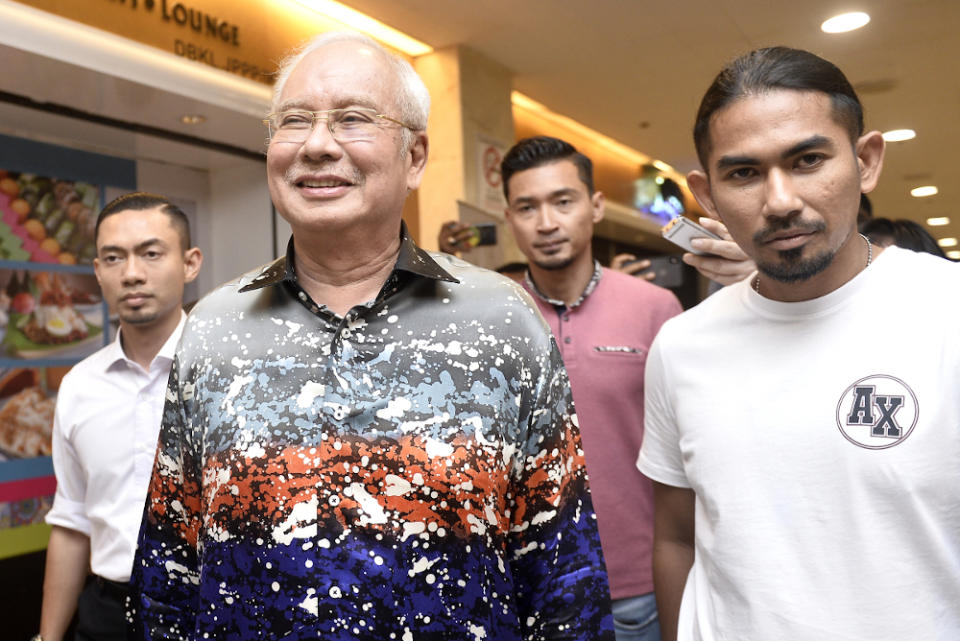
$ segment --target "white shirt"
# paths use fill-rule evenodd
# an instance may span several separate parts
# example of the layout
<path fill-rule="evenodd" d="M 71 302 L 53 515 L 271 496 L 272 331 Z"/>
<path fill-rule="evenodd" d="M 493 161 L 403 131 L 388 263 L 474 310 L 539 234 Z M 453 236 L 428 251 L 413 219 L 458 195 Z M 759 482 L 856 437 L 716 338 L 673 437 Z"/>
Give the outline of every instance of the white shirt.
<path fill-rule="evenodd" d="M 747 281 L 727 288 L 663 326 L 647 360 L 645 433 L 638 465 L 654 481 L 695 490 L 695 558 L 682 598 L 678 636 L 681 641 L 956 641 L 960 636 L 960 347 L 960 264 L 891 247 L 851 281 L 821 298 L 792 304 L 759 297 Z"/>
<path fill-rule="evenodd" d="M 174 354 L 187 316 L 182 314 L 180 322 L 153 360 L 147 371 L 124 355 L 118 331 L 116 340 L 74 366 L 64 378 L 58 392 L 53 431 L 53 461 L 57 484 L 53 507 L 46 517 L 47 523 L 78 531 L 90 537 L 92 572 L 113 581 L 127 582 L 130 577 L 143 510 L 157 445 L 167 382 Z"/>

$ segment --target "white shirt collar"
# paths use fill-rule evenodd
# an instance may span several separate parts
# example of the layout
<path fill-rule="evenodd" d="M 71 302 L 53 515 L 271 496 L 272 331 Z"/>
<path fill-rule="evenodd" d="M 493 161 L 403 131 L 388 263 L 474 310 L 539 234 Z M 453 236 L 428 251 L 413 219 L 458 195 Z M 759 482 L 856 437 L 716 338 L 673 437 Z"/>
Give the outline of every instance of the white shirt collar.
<path fill-rule="evenodd" d="M 184 328 L 187 315 L 181 309 L 181 316 L 179 322 L 165 342 L 151 363 L 151 369 L 160 358 L 168 365 L 173 360 L 178 342 Z M 109 357 L 107 360 L 107 369 L 121 361 L 131 366 L 136 363 L 127 357 L 123 350 L 121 340 L 121 335 L 122 329 L 118 328 L 116 336 L 113 342 L 108 346 L 110 351 Z"/>

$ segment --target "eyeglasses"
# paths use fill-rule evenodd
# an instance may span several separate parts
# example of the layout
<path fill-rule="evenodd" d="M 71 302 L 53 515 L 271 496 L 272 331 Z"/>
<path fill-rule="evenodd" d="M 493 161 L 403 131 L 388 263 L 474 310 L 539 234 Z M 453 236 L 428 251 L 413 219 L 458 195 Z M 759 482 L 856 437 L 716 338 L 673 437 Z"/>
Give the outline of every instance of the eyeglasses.
<path fill-rule="evenodd" d="M 377 135 L 379 128 L 393 124 L 409 129 L 416 130 L 412 126 L 382 114 L 378 114 L 374 109 L 358 107 L 319 111 L 299 110 L 286 110 L 270 114 L 263 122 L 268 128 L 270 142 L 303 143 L 310 135 L 318 120 L 324 120 L 331 135 L 338 143 L 372 140 Z"/>

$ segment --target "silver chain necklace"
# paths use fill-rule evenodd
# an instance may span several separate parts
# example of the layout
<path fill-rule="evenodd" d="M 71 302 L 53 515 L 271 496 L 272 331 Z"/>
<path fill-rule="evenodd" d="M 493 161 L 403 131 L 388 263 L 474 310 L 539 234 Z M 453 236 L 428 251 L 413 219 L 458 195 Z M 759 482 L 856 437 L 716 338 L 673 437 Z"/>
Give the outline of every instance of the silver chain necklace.
<path fill-rule="evenodd" d="M 869 267 L 872 261 L 872 246 L 869 240 L 865 235 L 861 233 L 860 236 L 866 244 L 867 248 L 867 256 L 866 263 L 864 268 Z M 759 284 L 760 274 L 758 273 L 753 282 L 753 288 L 758 295 L 760 293 Z"/>

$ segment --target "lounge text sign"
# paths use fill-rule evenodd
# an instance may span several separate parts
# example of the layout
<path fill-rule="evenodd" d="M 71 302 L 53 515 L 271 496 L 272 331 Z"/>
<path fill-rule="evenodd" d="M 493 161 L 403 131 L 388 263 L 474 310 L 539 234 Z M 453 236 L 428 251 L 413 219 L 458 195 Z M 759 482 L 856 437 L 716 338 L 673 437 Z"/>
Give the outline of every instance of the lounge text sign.
<path fill-rule="evenodd" d="M 170 52 L 187 59 L 267 84 L 272 84 L 272 74 L 285 53 L 318 33 L 342 27 L 291 0 L 246 0 L 240 3 L 233 0 L 17 0 L 24 4 Z"/>

